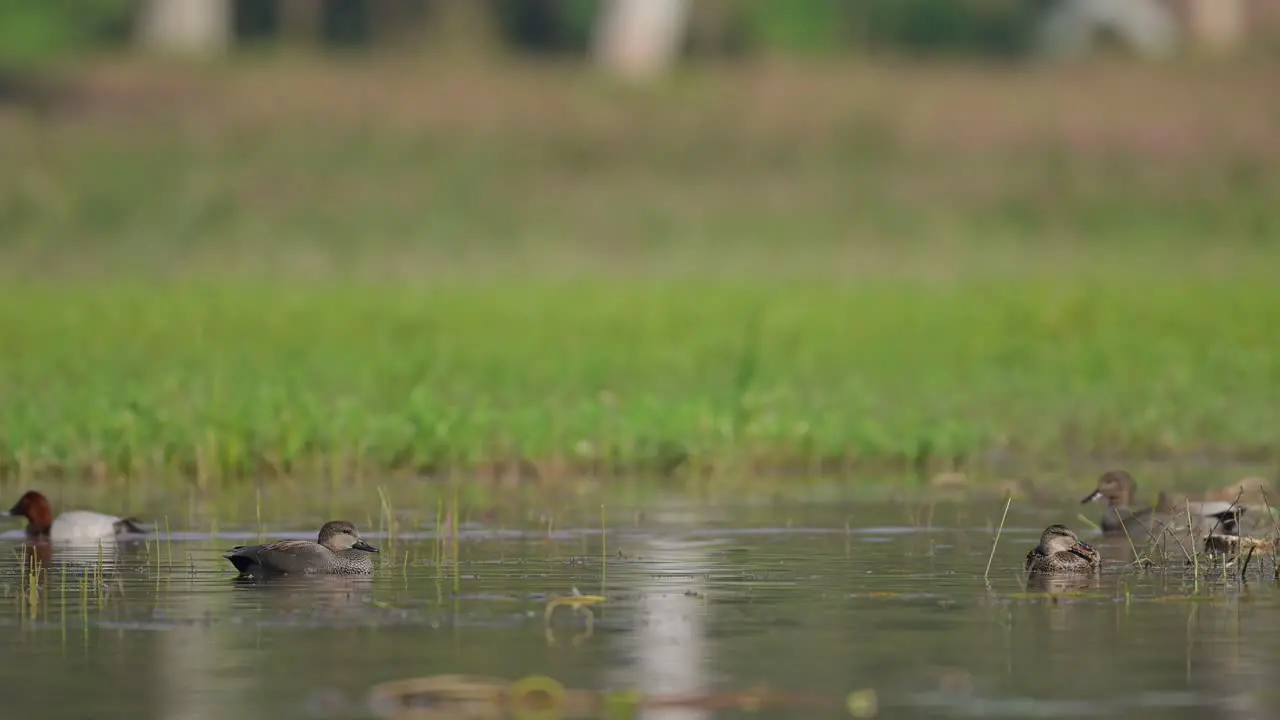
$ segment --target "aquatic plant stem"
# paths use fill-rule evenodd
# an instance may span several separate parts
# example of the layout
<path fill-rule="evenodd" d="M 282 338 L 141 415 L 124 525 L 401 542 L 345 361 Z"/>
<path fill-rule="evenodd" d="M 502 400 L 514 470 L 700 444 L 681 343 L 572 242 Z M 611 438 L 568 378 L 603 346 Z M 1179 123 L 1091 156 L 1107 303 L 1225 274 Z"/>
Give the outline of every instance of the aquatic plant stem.
<path fill-rule="evenodd" d="M 67 591 L 67 564 L 63 563 L 62 568 L 60 590 L 60 613 L 61 639 L 64 649 L 67 641 L 67 603 L 66 599 Z"/>
<path fill-rule="evenodd" d="M 460 589 L 459 546 L 460 515 L 459 500 L 459 485 L 456 481 L 453 485 L 451 534 L 452 540 L 453 590 L 456 597 Z"/>
<path fill-rule="evenodd" d="M 1266 510 L 1272 521 L 1273 527 L 1272 546 L 1274 575 L 1276 580 L 1280 582 L 1280 523 L 1277 519 L 1270 503 L 1269 498 L 1264 488 L 1259 487 Z"/>
<path fill-rule="evenodd" d="M 1184 504 L 1188 526 L 1188 530 L 1191 534 L 1192 544 L 1192 559 L 1195 576 L 1193 582 L 1193 592 L 1198 593 L 1199 569 L 1199 554 L 1196 550 L 1194 542 L 1195 540 L 1195 527 L 1192 520 L 1189 504 L 1189 499 Z"/>
<path fill-rule="evenodd" d="M 433 560 L 436 565 L 438 575 L 442 570 L 442 565 L 444 558 L 444 511 L 443 496 L 437 496 L 436 533 L 436 539 Z"/>
<path fill-rule="evenodd" d="M 988 580 L 990 570 L 1002 531 L 1012 499 L 1012 495 L 1007 495 L 1006 504 L 1002 516 L 991 550 L 986 568 L 984 572 L 984 581 Z"/>
<path fill-rule="evenodd" d="M 103 541 L 99 540 L 97 544 L 97 560 L 94 569 L 94 590 L 98 603 L 98 609 L 101 610 L 104 602 L 102 591 L 104 572 L 104 554 Z"/>
<path fill-rule="evenodd" d="M 394 514 L 388 497 L 381 484 L 376 489 L 380 500 L 381 512 L 381 519 L 387 538 L 388 554 L 394 558 L 396 548 L 394 522 Z"/>
<path fill-rule="evenodd" d="M 1121 522 L 1120 525 L 1125 534 L 1128 543 L 1134 558 L 1134 564 L 1141 565 L 1141 558 L 1138 553 L 1130 533 L 1129 533 L 1127 525 L 1125 522 Z"/>
<path fill-rule="evenodd" d="M 1194 555 L 1194 545 L 1192 551 L 1188 551 L 1176 534 L 1174 533 L 1166 526 L 1162 529 L 1162 534 L 1167 534 L 1178 546 L 1183 553 L 1187 563 L 1192 564 L 1195 562 Z M 1167 558 L 1163 558 L 1162 559 L 1167 560 Z"/>

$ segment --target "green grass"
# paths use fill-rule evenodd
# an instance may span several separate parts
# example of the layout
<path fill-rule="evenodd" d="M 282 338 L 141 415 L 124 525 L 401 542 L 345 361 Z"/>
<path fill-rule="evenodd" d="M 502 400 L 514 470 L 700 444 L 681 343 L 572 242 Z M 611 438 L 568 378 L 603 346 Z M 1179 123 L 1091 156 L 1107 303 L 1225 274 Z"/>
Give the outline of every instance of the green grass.
<path fill-rule="evenodd" d="M 172 100 L 174 78 L 107 74 L 94 109 L 47 118 L 10 117 L 0 143 L 8 171 L 0 176 L 0 472 L 24 478 L 57 472 L 187 476 L 209 481 L 254 476 L 438 471 L 524 457 L 547 478 L 613 471 L 649 474 L 710 468 L 751 478 L 779 471 L 982 469 L 1011 456 L 1039 468 L 1102 452 L 1142 457 L 1214 452 L 1268 462 L 1280 451 L 1270 396 L 1280 377 L 1273 332 L 1280 320 L 1275 173 L 1264 172 L 1280 148 L 1254 126 L 1266 68 L 1080 71 L 1082 75 L 912 68 L 775 67 L 695 72 L 648 92 L 612 88 L 572 68 L 503 68 L 478 74 L 381 65 L 323 69 L 279 63 L 178 77 L 199 90 Z M 1084 81 L 1106 102 L 1081 111 L 1076 88 Z M 142 101 L 157 87 L 159 112 Z"/>
<path fill-rule="evenodd" d="M 219 479 L 359 462 L 367 470 L 420 469 L 520 456 L 562 473 L 647 460 L 652 471 L 679 446 L 701 464 L 746 463 L 742 469 L 829 469 L 842 461 L 906 468 L 918 459 L 981 468 L 987 451 L 1008 449 L 1052 463 L 1063 454 L 1105 452 L 1151 455 L 1215 449 L 1270 458 L 1277 449 L 1268 392 L 1280 379 L 1271 333 L 1280 321 L 1280 290 L 1272 283 L 1143 281 L 1121 287 L 1002 280 L 942 286 L 865 283 L 855 286 L 753 283 L 539 283 L 411 288 L 327 284 L 319 287 L 187 286 L 167 289 L 10 287 L 0 302 L 0 375 L 5 378 L 0 414 L 5 468 L 12 472 L 95 467 L 133 475 L 173 471 Z"/>

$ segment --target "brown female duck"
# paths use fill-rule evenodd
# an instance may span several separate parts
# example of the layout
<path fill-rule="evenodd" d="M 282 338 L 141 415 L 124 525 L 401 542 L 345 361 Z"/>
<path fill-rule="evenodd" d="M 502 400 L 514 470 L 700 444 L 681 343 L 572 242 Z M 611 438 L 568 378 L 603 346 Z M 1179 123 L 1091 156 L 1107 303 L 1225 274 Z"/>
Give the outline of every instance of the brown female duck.
<path fill-rule="evenodd" d="M 1055 524 L 1045 529 L 1040 539 L 1039 545 L 1026 555 L 1026 572 L 1092 572 L 1100 565 L 1100 556 L 1095 548 L 1079 540 L 1075 533 L 1063 525 Z"/>

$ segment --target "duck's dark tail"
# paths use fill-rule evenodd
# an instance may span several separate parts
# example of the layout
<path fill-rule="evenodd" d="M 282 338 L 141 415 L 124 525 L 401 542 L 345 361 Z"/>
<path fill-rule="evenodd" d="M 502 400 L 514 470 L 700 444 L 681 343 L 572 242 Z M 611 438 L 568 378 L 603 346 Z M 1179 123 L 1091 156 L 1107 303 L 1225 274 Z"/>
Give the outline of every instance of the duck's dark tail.
<path fill-rule="evenodd" d="M 119 519 L 115 524 L 117 534 L 131 533 L 134 534 L 147 534 L 148 530 L 141 523 L 137 518 L 129 517 Z"/>
<path fill-rule="evenodd" d="M 1238 506 L 1234 506 L 1226 510 L 1209 516 L 1217 521 L 1214 530 L 1223 535 L 1240 536 L 1241 532 L 1240 524 L 1241 516 L 1246 508 Z"/>
<path fill-rule="evenodd" d="M 241 549 L 246 546 L 236 546 L 231 554 L 224 555 L 223 557 L 230 561 L 237 570 L 242 574 L 250 574 L 253 568 L 256 563 L 254 558 L 246 555 L 238 554 L 234 552 Z"/>

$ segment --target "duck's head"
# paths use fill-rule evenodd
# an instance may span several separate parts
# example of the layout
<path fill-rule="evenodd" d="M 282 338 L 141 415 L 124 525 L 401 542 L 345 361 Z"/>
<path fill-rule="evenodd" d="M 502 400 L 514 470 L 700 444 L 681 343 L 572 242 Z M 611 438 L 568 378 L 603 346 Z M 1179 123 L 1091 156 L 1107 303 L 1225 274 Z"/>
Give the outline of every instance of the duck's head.
<path fill-rule="evenodd" d="M 51 505 L 45 496 L 37 491 L 32 490 L 25 492 L 9 511 L 5 514 L 9 516 L 27 518 L 29 522 L 29 531 L 33 530 L 47 532 L 53 521 L 53 515 Z"/>
<path fill-rule="evenodd" d="M 377 554 L 378 549 L 362 540 L 357 529 L 353 523 L 346 521 L 331 521 L 324 524 L 319 532 L 318 543 L 336 552 L 353 549 Z"/>
<path fill-rule="evenodd" d="M 1046 528 L 1042 534 L 1039 547 L 1041 553 L 1049 556 L 1064 552 L 1077 555 L 1087 560 L 1094 560 L 1098 556 L 1095 548 L 1088 544 L 1081 542 L 1073 531 L 1063 525 L 1055 524 Z"/>
<path fill-rule="evenodd" d="M 1126 470 L 1111 470 L 1102 474 L 1098 479 L 1096 489 L 1082 500 L 1082 504 L 1104 498 L 1108 499 L 1110 505 L 1119 506 L 1127 506 L 1131 503 L 1136 487 L 1136 481 Z"/>

